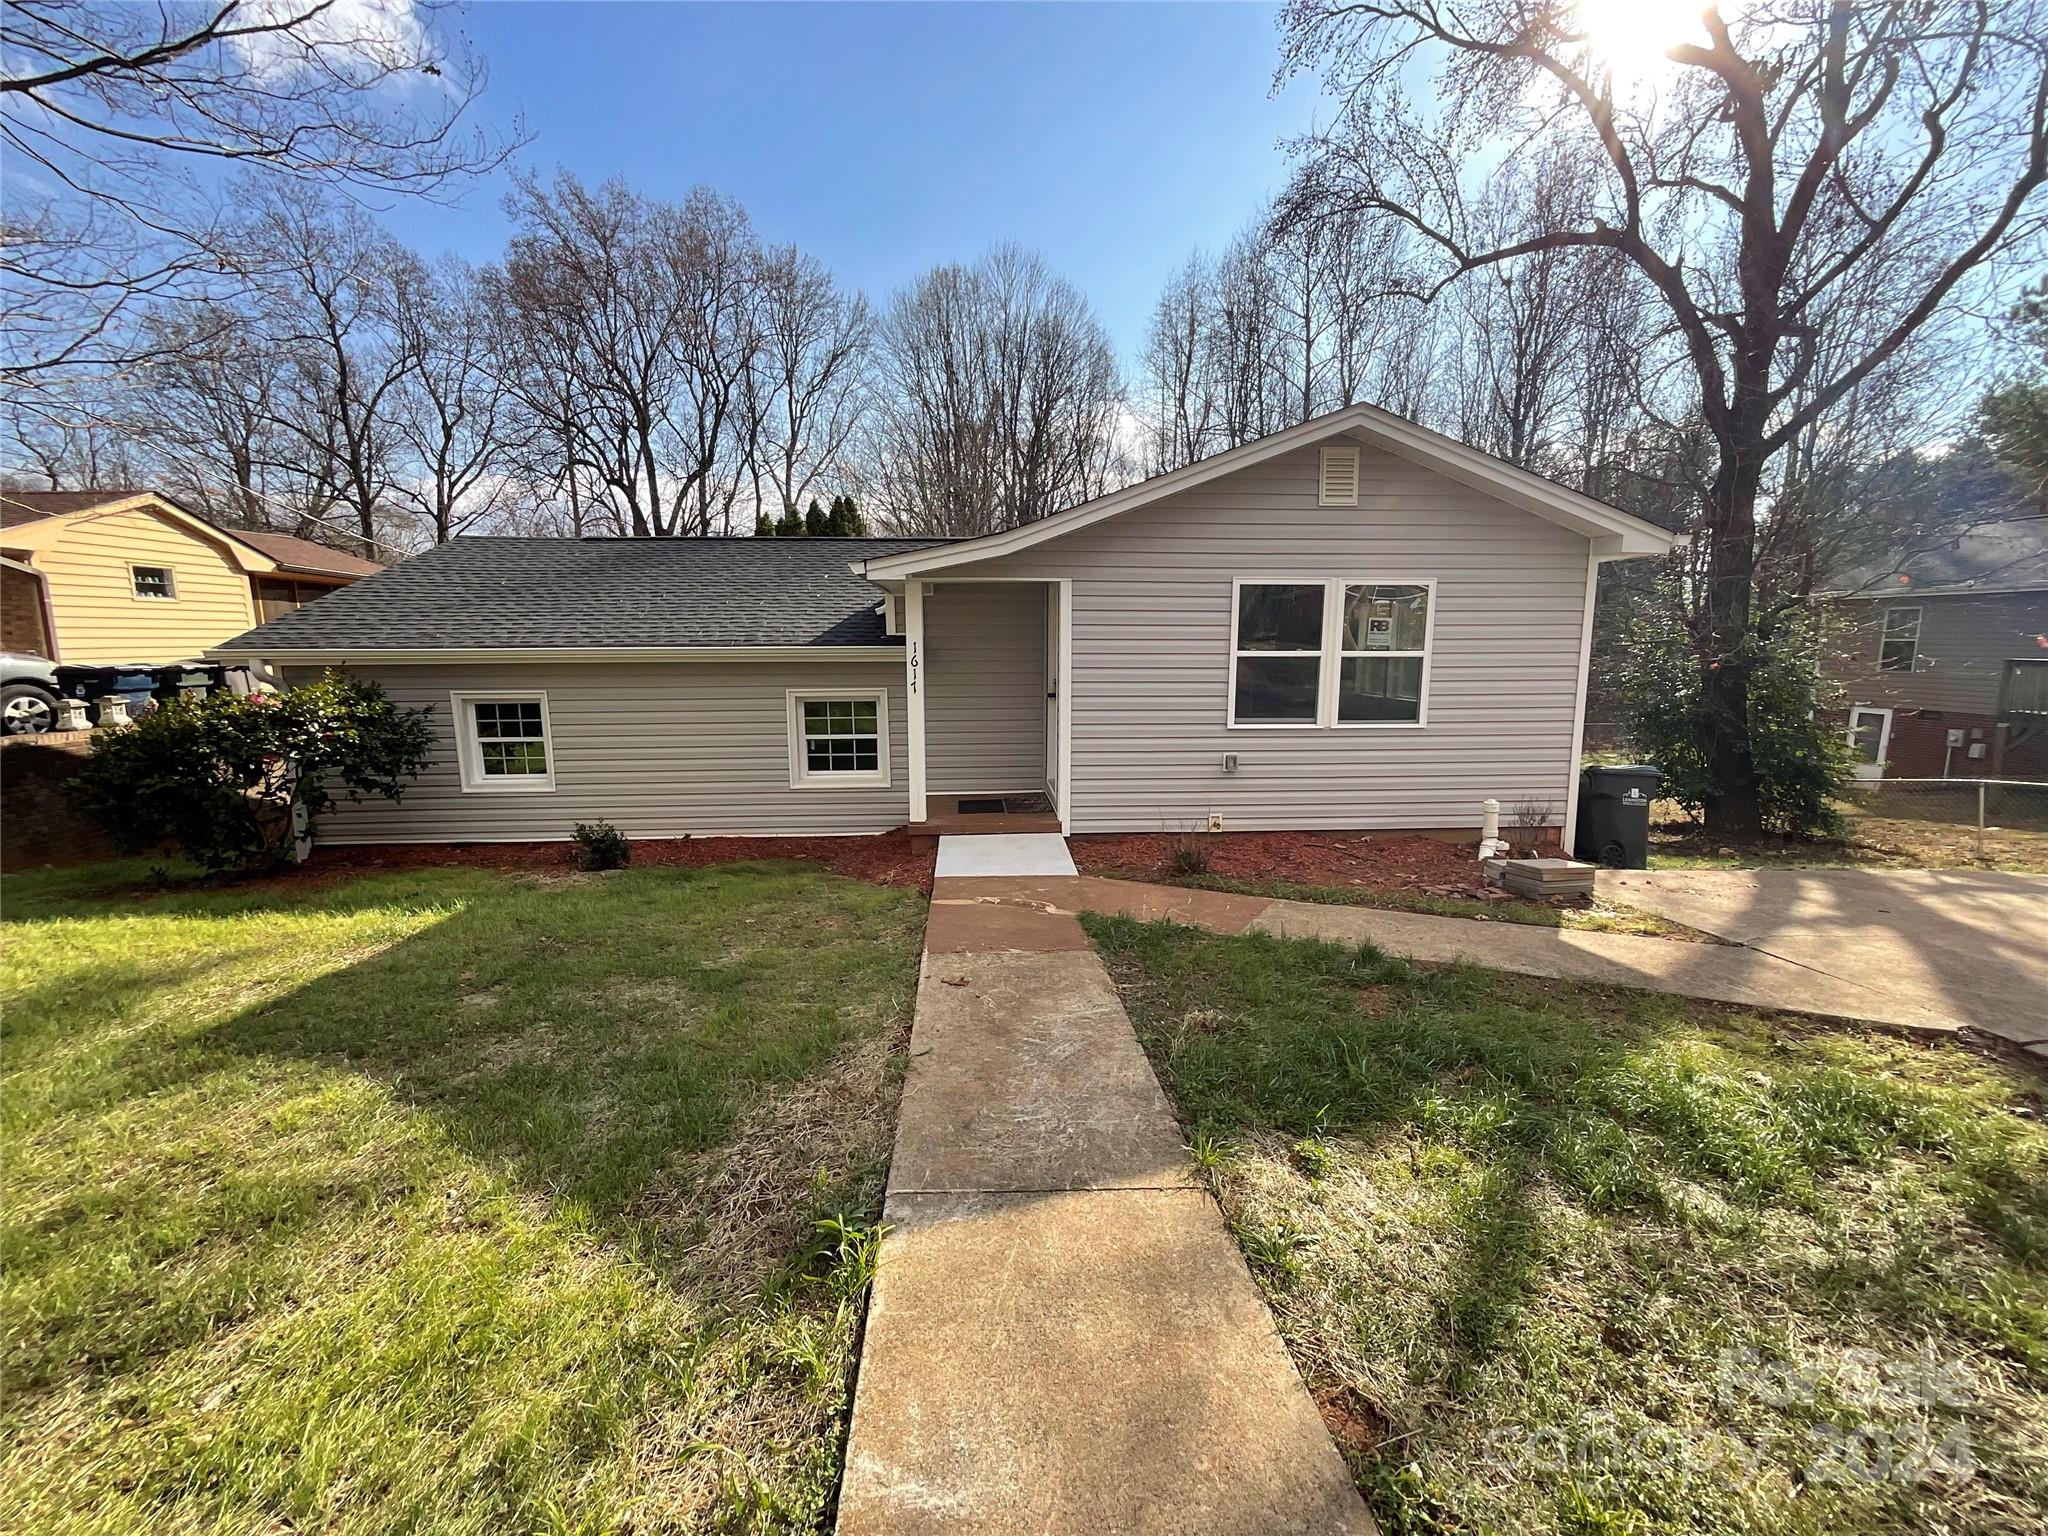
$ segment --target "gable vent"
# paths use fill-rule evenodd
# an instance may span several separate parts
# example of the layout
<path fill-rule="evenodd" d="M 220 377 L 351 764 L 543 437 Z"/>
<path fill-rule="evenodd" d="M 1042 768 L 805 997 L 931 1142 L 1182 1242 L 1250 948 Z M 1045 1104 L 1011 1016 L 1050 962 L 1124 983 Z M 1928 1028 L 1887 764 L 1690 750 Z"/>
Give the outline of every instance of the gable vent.
<path fill-rule="evenodd" d="M 1357 506 L 1359 497 L 1359 470 L 1360 452 L 1357 447 L 1326 447 L 1321 450 L 1319 506 Z"/>

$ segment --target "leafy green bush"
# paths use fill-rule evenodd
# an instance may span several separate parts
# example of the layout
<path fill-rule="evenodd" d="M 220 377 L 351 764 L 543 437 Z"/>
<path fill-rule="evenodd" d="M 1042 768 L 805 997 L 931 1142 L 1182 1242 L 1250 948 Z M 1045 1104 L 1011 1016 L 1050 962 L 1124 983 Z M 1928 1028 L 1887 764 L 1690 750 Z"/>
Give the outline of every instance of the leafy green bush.
<path fill-rule="evenodd" d="M 1835 803 L 1849 785 L 1852 759 L 1839 727 L 1822 721 L 1821 715 L 1841 701 L 1821 670 L 1828 619 L 1815 610 L 1780 618 L 1769 642 L 1751 640 L 1748 725 L 1765 827 L 1790 837 L 1838 836 L 1842 823 Z M 1627 731 L 1636 750 L 1663 773 L 1661 793 L 1698 817 L 1715 786 L 1708 767 L 1716 725 L 1712 704 L 1706 695 L 1700 659 L 1674 599 L 1647 606 L 1628 628 L 1625 654 L 1628 671 L 1620 685 Z"/>
<path fill-rule="evenodd" d="M 292 805 L 300 802 L 315 816 L 333 807 L 337 790 L 353 801 L 372 794 L 392 799 L 427 765 L 430 709 L 401 710 L 372 682 L 330 670 L 318 681 L 279 695 L 230 695 L 175 700 L 132 726 L 96 732 L 91 755 L 69 791 L 81 810 L 95 819 L 125 851 L 140 852 L 171 841 L 208 870 L 273 868 L 287 860 L 293 847 Z"/>
<path fill-rule="evenodd" d="M 610 823 L 601 821 L 596 823 L 578 823 L 573 826 L 572 838 L 578 846 L 577 867 L 590 872 L 626 868 L 630 859 L 630 846 L 627 837 Z"/>

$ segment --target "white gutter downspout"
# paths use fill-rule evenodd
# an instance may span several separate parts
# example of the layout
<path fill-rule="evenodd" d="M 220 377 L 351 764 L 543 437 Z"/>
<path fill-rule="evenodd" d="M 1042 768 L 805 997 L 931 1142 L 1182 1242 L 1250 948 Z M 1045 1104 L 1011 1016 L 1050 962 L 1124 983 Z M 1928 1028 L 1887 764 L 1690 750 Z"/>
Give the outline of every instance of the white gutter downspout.
<path fill-rule="evenodd" d="M 1590 659 L 1599 569 L 1603 559 L 1596 546 L 1589 548 L 1574 719 L 1566 784 L 1566 801 L 1562 831 L 1562 853 L 1567 858 L 1573 857 L 1590 671 Z"/>

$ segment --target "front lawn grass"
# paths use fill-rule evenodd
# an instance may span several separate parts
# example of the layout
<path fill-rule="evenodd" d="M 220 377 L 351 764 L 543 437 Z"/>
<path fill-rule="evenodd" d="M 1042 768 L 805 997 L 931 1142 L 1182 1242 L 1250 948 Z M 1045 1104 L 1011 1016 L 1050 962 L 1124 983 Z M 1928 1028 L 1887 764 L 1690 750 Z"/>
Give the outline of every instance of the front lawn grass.
<path fill-rule="evenodd" d="M 1369 1501 L 1388 1532 L 2038 1533 L 2048 1501 L 2048 1144 L 2041 1084 L 1955 1046 L 1826 1029 L 1662 996 L 1411 965 L 1364 949 L 1085 917 L 1294 1354 Z"/>
<path fill-rule="evenodd" d="M 505 1532 L 819 1528 L 836 1481 L 859 1308 L 869 1275 L 924 909 L 916 893 L 847 881 L 807 867 L 759 865 L 559 877 L 434 868 L 356 879 L 96 896 L 92 871 L 6 882 L 5 1015 L 0 1529 L 27 1532 Z"/>

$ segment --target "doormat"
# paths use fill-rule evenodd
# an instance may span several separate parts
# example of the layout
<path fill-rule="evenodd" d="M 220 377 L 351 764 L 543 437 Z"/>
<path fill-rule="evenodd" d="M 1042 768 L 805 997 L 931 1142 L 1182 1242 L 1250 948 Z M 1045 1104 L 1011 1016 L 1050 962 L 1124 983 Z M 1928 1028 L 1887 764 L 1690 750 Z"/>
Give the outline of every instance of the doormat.
<path fill-rule="evenodd" d="M 962 815 L 999 814 L 1025 815 L 1051 813 L 1052 806 L 1049 796 L 1040 792 L 1015 795 L 962 798 L 957 802 L 957 813 Z"/>

